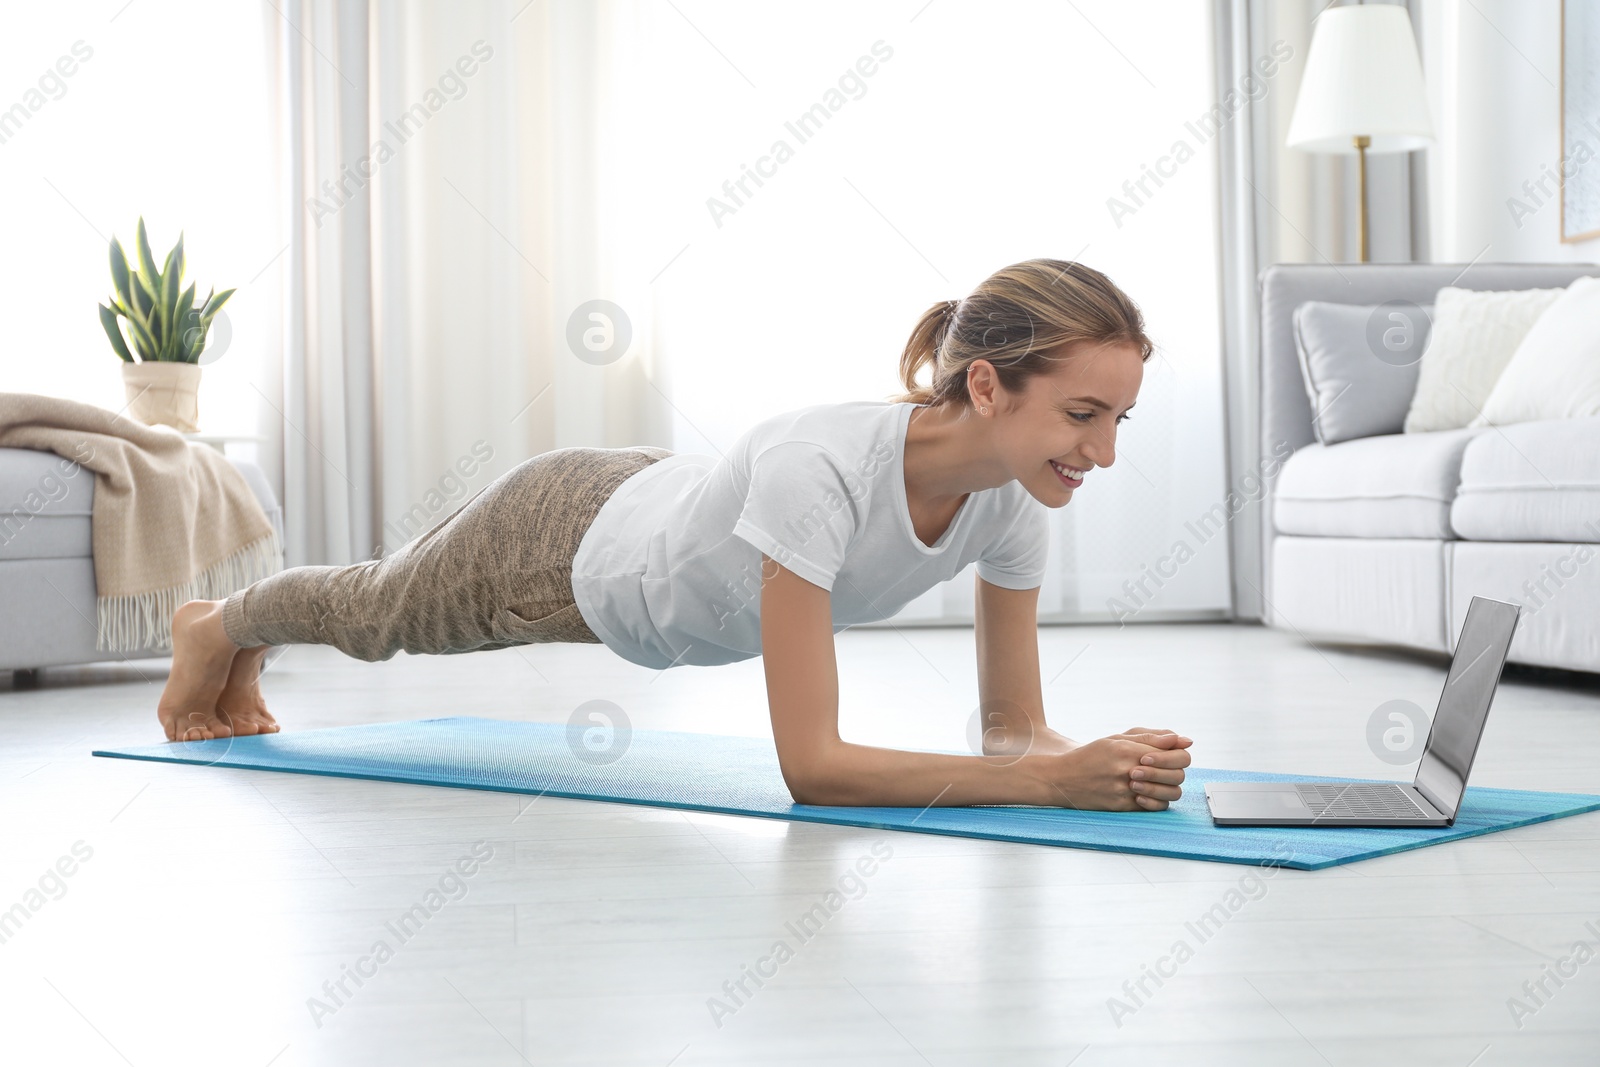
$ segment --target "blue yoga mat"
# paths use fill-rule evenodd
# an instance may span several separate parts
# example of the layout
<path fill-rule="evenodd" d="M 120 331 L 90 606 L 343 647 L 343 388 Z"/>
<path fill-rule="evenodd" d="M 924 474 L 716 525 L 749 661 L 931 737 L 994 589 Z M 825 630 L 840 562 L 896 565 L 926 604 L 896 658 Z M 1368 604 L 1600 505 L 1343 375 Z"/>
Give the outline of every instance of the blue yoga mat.
<path fill-rule="evenodd" d="M 1600 795 L 1468 787 L 1454 827 L 1374 829 L 1213 827 L 1202 791 L 1207 780 L 1323 780 L 1312 776 L 1188 768 L 1182 799 L 1164 811 L 1117 813 L 1009 806 L 909 808 L 808 806 L 793 803 L 783 782 L 770 740 L 658 731 L 613 735 L 607 751 L 590 750 L 580 726 L 455 717 L 227 739 L 93 751 L 98 756 L 300 773 L 582 799 L 1150 855 L 1314 870 L 1600 809 Z"/>

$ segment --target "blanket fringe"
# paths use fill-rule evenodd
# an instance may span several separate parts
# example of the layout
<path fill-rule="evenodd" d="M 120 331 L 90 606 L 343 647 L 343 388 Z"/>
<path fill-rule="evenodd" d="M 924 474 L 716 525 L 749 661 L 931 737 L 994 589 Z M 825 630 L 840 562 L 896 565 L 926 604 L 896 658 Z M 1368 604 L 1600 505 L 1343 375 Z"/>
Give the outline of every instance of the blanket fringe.
<path fill-rule="evenodd" d="M 180 585 L 135 595 L 97 598 L 98 630 L 96 647 L 101 650 L 127 652 L 148 650 L 170 651 L 172 646 L 171 619 L 176 609 L 185 602 L 196 599 L 216 600 L 284 569 L 283 546 L 275 528 L 270 534 L 247 545 Z"/>

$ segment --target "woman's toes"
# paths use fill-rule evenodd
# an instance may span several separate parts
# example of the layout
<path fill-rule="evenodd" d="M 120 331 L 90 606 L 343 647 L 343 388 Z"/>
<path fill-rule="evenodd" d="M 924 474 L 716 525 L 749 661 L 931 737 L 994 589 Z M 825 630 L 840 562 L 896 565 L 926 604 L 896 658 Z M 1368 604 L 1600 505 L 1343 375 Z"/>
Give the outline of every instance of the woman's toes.
<path fill-rule="evenodd" d="M 219 704 L 216 713 L 216 719 L 231 731 L 232 736 L 239 737 L 253 736 L 271 732 L 277 732 L 277 724 L 268 711 L 256 702 L 246 701 L 238 711 L 231 711 Z"/>

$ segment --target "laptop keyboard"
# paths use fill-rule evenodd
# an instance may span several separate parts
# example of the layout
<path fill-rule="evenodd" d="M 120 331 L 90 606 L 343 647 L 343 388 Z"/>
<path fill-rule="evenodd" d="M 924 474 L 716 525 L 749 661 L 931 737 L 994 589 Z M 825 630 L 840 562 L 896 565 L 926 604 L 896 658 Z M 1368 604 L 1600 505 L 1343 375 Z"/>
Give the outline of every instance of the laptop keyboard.
<path fill-rule="evenodd" d="M 1429 818 L 1399 786 L 1390 784 L 1356 784 L 1297 785 L 1297 791 L 1315 816 L 1331 818 L 1377 818 L 1422 819 Z"/>

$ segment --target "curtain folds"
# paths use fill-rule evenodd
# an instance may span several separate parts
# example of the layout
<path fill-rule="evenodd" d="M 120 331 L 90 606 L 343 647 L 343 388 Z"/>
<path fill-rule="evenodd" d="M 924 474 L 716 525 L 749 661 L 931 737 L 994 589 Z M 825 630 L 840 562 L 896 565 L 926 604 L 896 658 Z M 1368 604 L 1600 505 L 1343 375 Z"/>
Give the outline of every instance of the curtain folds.
<path fill-rule="evenodd" d="M 340 563 L 367 557 L 376 537 L 382 450 L 377 435 L 380 406 L 376 389 L 371 315 L 375 295 L 370 223 L 365 197 L 337 193 L 341 162 L 358 160 L 366 148 L 370 91 L 365 4 L 347 1 L 277 5 L 268 0 L 263 9 L 272 91 L 280 255 L 271 268 L 280 287 L 278 334 L 268 346 L 259 391 L 263 432 L 262 463 L 284 502 L 287 564 Z"/>
<path fill-rule="evenodd" d="M 1240 487 L 1247 472 L 1259 469 L 1259 362 L 1257 276 L 1272 257 L 1273 205 L 1257 190 L 1274 188 L 1271 116 L 1267 108 L 1246 103 L 1238 119 L 1222 127 L 1218 141 L 1219 255 L 1227 477 L 1229 488 Z M 1219 99 L 1250 73 L 1254 57 L 1268 54 L 1266 0 L 1213 0 L 1213 20 L 1216 89 Z M 1230 524 L 1230 554 L 1234 616 L 1246 619 L 1261 619 L 1261 500 L 1251 498 Z M 1303 63 L 1303 50 L 1283 72 L 1297 74 Z"/>
<path fill-rule="evenodd" d="M 567 445 L 666 444 L 648 378 L 654 348 L 648 282 L 627 239 L 636 210 L 625 153 L 632 57 L 641 46 L 632 4 L 481 0 L 441 5 L 419 0 L 262 0 L 271 85 L 280 256 L 273 265 L 283 310 L 258 389 L 263 465 L 285 505 L 288 564 L 336 564 L 374 557 L 415 537 L 497 476 L 533 454 Z M 580 305 L 600 298 L 626 308 L 632 342 L 613 359 L 579 359 L 568 340 L 568 321 Z"/>

